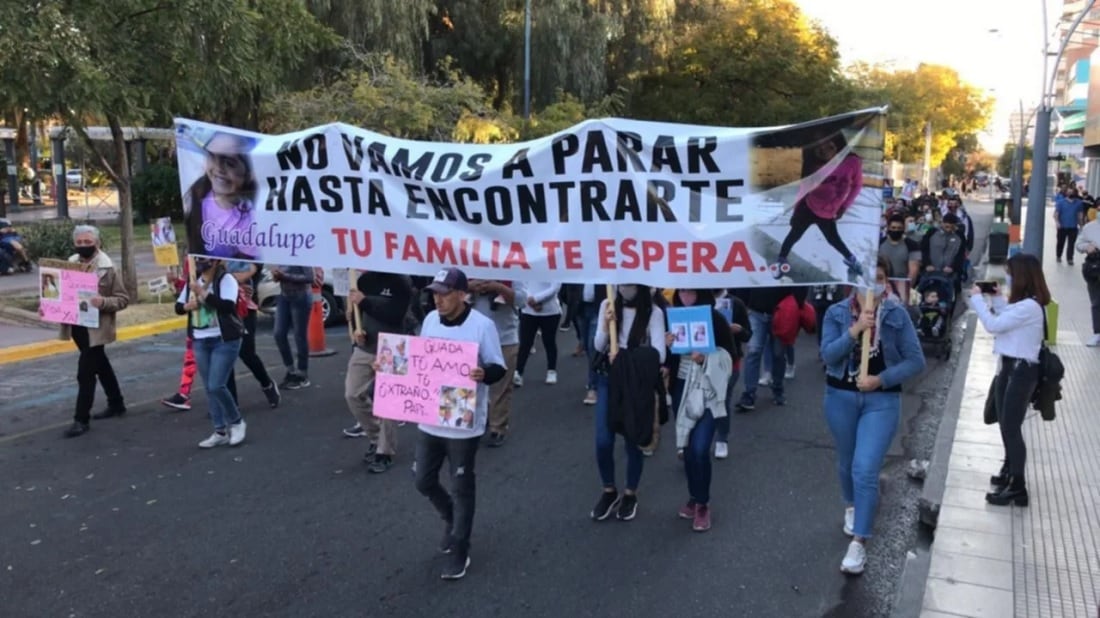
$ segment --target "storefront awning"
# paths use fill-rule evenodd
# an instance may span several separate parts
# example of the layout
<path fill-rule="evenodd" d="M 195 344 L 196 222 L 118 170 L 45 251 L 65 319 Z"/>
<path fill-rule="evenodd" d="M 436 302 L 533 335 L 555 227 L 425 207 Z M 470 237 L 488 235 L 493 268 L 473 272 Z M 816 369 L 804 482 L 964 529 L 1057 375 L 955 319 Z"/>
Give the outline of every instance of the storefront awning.
<path fill-rule="evenodd" d="M 1062 133 L 1070 133 L 1083 131 L 1086 124 L 1087 116 L 1086 112 L 1080 112 L 1063 117 L 1059 124 L 1059 131 Z"/>

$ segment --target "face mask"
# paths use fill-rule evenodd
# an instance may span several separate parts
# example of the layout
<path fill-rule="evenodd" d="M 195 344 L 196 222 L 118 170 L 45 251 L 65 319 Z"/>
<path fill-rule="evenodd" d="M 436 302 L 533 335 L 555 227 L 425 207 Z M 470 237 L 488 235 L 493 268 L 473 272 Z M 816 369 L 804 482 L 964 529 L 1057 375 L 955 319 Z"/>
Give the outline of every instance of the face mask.
<path fill-rule="evenodd" d="M 625 302 L 630 302 L 634 301 L 637 295 L 637 286 L 630 285 L 626 285 L 619 288 L 619 292 Z"/>
<path fill-rule="evenodd" d="M 901 239 L 904 234 L 904 230 L 889 230 L 888 233 L 889 238 L 896 241 Z"/>
<path fill-rule="evenodd" d="M 1012 286 L 1012 278 L 1011 276 L 1006 274 L 1005 277 L 1005 281 L 1004 288 L 1008 290 L 1011 290 Z"/>
<path fill-rule="evenodd" d="M 684 290 L 678 293 L 681 302 L 683 306 L 687 307 L 694 306 L 697 301 L 697 292 Z"/>
<path fill-rule="evenodd" d="M 881 298 L 885 294 L 886 290 L 886 285 L 882 283 L 875 282 L 873 290 L 874 290 L 874 294 L 876 298 Z"/>
<path fill-rule="evenodd" d="M 89 259 L 95 255 L 98 249 L 94 246 L 79 246 L 75 247 L 75 251 L 81 258 L 85 259 Z"/>
<path fill-rule="evenodd" d="M 931 222 L 932 220 L 932 214 L 930 213 L 926 213 L 924 216 L 924 220 L 927 222 Z"/>
<path fill-rule="evenodd" d="M 907 232 L 912 232 L 916 231 L 917 227 L 916 222 L 912 222 L 907 224 L 906 229 Z"/>

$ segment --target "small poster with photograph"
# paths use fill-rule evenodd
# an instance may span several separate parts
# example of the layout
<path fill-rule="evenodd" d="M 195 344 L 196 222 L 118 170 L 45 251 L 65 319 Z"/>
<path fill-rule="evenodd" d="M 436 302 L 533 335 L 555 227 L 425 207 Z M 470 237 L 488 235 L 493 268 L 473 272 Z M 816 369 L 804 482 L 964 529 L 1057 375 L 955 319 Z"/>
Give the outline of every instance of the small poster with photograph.
<path fill-rule="evenodd" d="M 714 333 L 712 331 L 711 306 L 699 307 L 676 307 L 668 309 L 668 320 L 671 331 L 675 335 L 671 351 L 676 354 L 688 354 L 694 352 L 708 354 L 716 349 Z"/>
<path fill-rule="evenodd" d="M 726 319 L 727 323 L 733 324 L 733 302 L 731 297 L 727 295 L 725 297 L 716 299 L 715 304 L 715 309 Z"/>
<path fill-rule="evenodd" d="M 50 259 L 39 260 L 39 279 L 38 283 L 40 292 L 39 315 L 43 321 L 54 323 L 85 326 L 91 328 L 99 328 L 99 310 L 91 305 L 91 299 L 98 295 L 99 277 L 91 265 Z"/>
<path fill-rule="evenodd" d="M 477 415 L 478 395 L 478 384 L 469 377 L 472 370 L 477 367 L 478 347 L 477 343 L 386 333 L 379 334 L 376 360 L 378 372 L 375 378 L 374 413 L 378 417 L 427 425 L 460 429 L 482 430 L 486 419 Z"/>
<path fill-rule="evenodd" d="M 179 266 L 179 256 L 174 228 L 171 219 L 167 217 L 157 219 L 149 224 L 155 263 L 161 266 Z"/>

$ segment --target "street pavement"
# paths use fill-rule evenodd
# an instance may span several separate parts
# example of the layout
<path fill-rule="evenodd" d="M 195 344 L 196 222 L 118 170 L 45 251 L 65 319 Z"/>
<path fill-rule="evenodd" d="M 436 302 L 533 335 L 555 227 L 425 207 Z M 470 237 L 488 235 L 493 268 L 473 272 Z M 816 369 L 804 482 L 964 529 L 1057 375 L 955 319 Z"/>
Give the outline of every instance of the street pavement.
<path fill-rule="evenodd" d="M 824 379 L 812 337 L 803 335 L 797 348 L 798 371 L 784 408 L 773 407 L 766 389 L 759 391 L 757 411 L 733 418 L 730 459 L 714 462 L 712 531 L 700 535 L 675 514 L 687 496 L 681 464 L 674 455 L 672 426 L 664 427 L 660 450 L 646 462 L 636 521 L 593 523 L 587 515 L 600 490 L 593 452 L 592 408 L 583 406 L 584 360 L 571 357 L 573 333 L 560 333 L 559 385 L 541 384 L 546 356 L 541 347 L 528 366 L 527 385 L 514 395 L 512 434 L 504 447 L 478 453 L 478 507 L 467 579 L 453 583 L 439 581 L 441 521 L 414 488 L 410 468 L 417 429 L 402 427 L 395 467 L 383 475 L 368 475 L 360 460 L 366 441 L 342 438 L 340 429 L 353 423 L 341 395 L 348 350 L 344 329 L 329 329 L 328 344 L 340 353 L 311 361 L 312 388 L 285 394 L 282 407 L 268 410 L 254 379 L 237 371 L 249 439 L 240 447 L 201 451 L 195 445 L 211 432 L 200 390 L 192 412 L 171 413 L 155 402 L 175 390 L 183 348 L 182 334 L 168 334 L 109 347 L 131 409 L 124 418 L 93 422 L 91 433 L 76 440 L 61 439 L 75 396 L 75 356 L 71 354 L 0 367 L 0 527 L 7 532 L 0 548 L 0 614 L 14 616 L 201 616 L 217 614 L 255 616 L 648 616 L 686 614 L 702 616 L 886 616 L 907 551 L 919 542 L 916 499 L 920 486 L 905 477 L 906 462 L 930 442 L 953 363 L 930 360 L 928 370 L 905 391 L 900 428 L 883 473 L 882 504 L 865 576 L 847 579 L 837 568 L 849 541 L 841 532 L 843 507 L 835 477 L 832 441 L 820 410 Z M 283 374 L 265 322 L 258 348 L 277 379 Z M 624 471 L 621 449 L 617 449 L 620 479 Z"/>

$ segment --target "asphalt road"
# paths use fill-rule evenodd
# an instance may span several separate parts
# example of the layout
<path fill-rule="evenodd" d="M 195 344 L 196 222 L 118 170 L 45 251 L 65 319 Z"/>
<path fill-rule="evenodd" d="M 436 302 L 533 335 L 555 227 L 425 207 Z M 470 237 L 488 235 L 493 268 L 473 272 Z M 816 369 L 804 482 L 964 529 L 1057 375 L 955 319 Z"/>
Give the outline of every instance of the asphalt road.
<path fill-rule="evenodd" d="M 131 409 L 124 418 L 93 422 L 93 431 L 77 440 L 60 439 L 75 397 L 75 356 L 69 355 L 0 367 L 0 505 L 0 615 L 9 616 L 563 616 L 886 616 L 907 550 L 919 542 L 916 520 L 917 483 L 905 479 L 904 468 L 938 422 L 937 399 L 954 367 L 936 361 L 905 393 L 903 419 L 884 474 L 883 500 L 865 576 L 847 579 L 837 568 L 849 541 L 841 532 L 843 507 L 835 477 L 832 443 L 821 410 L 823 379 L 812 337 L 803 336 L 797 351 L 798 374 L 788 389 L 789 405 L 776 409 L 763 391 L 757 411 L 734 417 L 730 459 L 714 463 L 713 491 L 714 528 L 701 535 L 675 515 L 686 496 L 686 482 L 673 450 L 673 427 L 665 426 L 660 451 L 646 462 L 636 521 L 594 523 L 586 516 L 600 489 L 593 456 L 592 410 L 583 406 L 583 360 L 570 357 L 574 335 L 560 332 L 559 385 L 541 384 L 546 354 L 540 349 L 530 362 L 527 384 L 514 399 L 513 433 L 505 447 L 478 453 L 478 505 L 470 571 L 462 582 L 440 582 L 436 545 L 442 527 L 427 501 L 414 490 L 410 468 L 416 428 L 402 427 L 397 465 L 384 475 L 368 475 L 359 461 L 366 441 L 342 438 L 339 430 L 353 422 L 342 399 L 346 331 L 331 329 L 328 343 L 339 355 L 312 361 L 313 388 L 286 394 L 280 409 L 268 410 L 252 377 L 237 373 L 249 431 L 245 445 L 200 452 L 195 444 L 210 433 L 199 392 L 194 412 L 170 413 L 155 402 L 175 389 L 183 346 L 177 334 L 111 346 L 110 351 Z M 272 368 L 280 364 L 267 332 L 261 334 L 261 354 Z"/>

